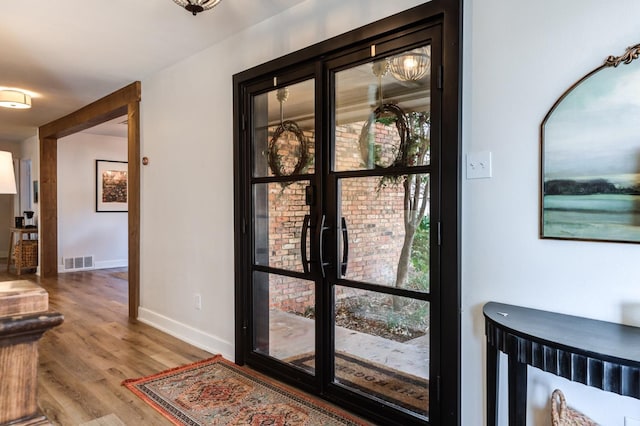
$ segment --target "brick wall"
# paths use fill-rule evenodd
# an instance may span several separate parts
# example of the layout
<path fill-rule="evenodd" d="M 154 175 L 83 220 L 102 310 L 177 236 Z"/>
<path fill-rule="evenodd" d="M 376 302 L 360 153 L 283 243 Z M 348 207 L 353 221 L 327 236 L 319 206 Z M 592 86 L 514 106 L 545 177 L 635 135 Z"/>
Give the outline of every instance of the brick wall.
<path fill-rule="evenodd" d="M 404 237 L 404 222 L 403 215 L 404 191 L 401 183 L 380 187 L 380 177 L 345 179 L 341 180 L 341 214 L 347 221 L 349 236 L 349 260 L 346 278 L 394 286 L 397 264 Z M 305 181 L 284 185 L 277 183 L 269 184 L 268 198 L 269 258 L 269 266 L 302 272 L 300 248 L 303 219 L 310 209 L 305 204 L 305 187 L 309 182 Z M 314 305 L 314 282 L 270 274 L 270 308 L 301 313 Z M 358 170 L 365 169 L 358 140 L 364 123 L 352 123 L 336 128 L 336 156 L 335 171 Z M 389 165 L 396 156 L 397 136 L 395 129 L 378 124 L 375 144 L 381 147 L 376 155 L 378 164 Z M 299 145 L 295 138 L 285 138 L 280 139 L 278 152 L 285 171 L 290 172 L 298 159 Z M 306 134 L 313 145 L 313 134 Z"/>

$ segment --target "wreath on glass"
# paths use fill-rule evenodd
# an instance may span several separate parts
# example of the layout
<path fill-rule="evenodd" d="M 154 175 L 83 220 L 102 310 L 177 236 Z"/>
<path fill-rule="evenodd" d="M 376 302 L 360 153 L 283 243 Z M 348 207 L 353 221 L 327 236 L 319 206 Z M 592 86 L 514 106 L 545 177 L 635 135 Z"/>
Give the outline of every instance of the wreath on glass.
<path fill-rule="evenodd" d="M 372 164 L 377 168 L 385 168 L 403 166 L 407 166 L 409 161 L 408 149 L 408 145 L 410 141 L 410 130 L 407 124 L 405 112 L 397 104 L 388 103 L 381 105 L 374 110 L 369 118 L 364 124 L 359 137 L 359 149 L 361 157 L 365 165 Z M 388 164 L 381 164 L 382 159 L 379 151 L 379 147 L 370 141 L 370 127 L 376 123 L 381 123 L 387 125 L 394 123 L 398 132 L 399 138 L 399 142 L 398 146 L 394 148 L 395 154 L 393 160 Z"/>
<path fill-rule="evenodd" d="M 281 123 L 276 129 L 269 143 L 267 153 L 267 161 L 270 169 L 274 176 L 279 176 L 277 177 L 296 175 L 303 173 L 309 165 L 310 161 L 309 150 L 309 141 L 295 121 L 287 120 Z M 282 156 L 279 152 L 280 147 L 279 140 L 285 132 L 289 132 L 294 135 L 299 144 L 298 159 L 292 171 L 288 174 L 282 162 Z"/>

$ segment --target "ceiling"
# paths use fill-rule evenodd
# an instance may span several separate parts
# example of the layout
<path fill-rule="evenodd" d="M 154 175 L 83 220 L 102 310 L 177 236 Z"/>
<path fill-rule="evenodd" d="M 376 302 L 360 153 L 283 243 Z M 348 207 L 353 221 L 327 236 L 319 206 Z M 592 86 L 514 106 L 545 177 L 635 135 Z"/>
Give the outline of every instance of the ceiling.
<path fill-rule="evenodd" d="M 129 84 L 190 56 L 242 30 L 294 6 L 305 0 L 224 0 L 215 8 L 195 16 L 182 9 L 171 0 L 111 0 L 97 1 L 75 0 L 2 0 L 0 7 L 0 88 L 18 88 L 32 94 L 32 108 L 23 110 L 0 108 L 0 141 L 21 141 L 35 135 L 37 127 L 62 117 Z M 116 119 L 102 130 L 96 129 L 94 133 L 109 134 L 119 131 L 126 132 L 126 126 L 119 124 L 123 119 Z"/>

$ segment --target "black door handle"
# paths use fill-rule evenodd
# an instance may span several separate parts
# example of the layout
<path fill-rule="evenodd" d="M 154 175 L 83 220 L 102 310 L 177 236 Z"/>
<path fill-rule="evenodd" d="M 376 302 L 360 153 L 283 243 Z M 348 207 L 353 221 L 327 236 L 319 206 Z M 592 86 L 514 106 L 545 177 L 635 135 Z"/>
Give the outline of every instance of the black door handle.
<path fill-rule="evenodd" d="M 348 248 L 349 250 L 348 241 L 348 232 L 346 220 L 343 216 L 341 219 L 341 225 L 343 244 L 343 255 L 341 265 L 341 274 L 343 278 L 347 272 L 348 256 Z"/>
<path fill-rule="evenodd" d="M 329 263 L 324 262 L 323 244 L 324 236 L 324 232 L 330 228 L 325 225 L 325 215 L 323 215 L 321 221 L 320 227 L 319 244 L 319 262 L 321 274 L 323 278 L 326 278 L 325 270 L 325 266 L 329 266 Z"/>
<path fill-rule="evenodd" d="M 302 264 L 304 273 L 309 273 L 309 266 L 310 262 L 307 257 L 307 236 L 308 230 L 310 226 L 310 215 L 306 214 L 304 217 L 303 222 L 301 233 L 301 246 L 300 251 L 301 249 Z"/>

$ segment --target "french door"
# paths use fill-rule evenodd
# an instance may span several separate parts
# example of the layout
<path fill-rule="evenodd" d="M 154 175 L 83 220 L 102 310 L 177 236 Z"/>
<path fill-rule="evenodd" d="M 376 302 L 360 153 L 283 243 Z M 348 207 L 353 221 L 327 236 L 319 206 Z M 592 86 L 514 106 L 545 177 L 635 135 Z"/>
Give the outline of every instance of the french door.
<path fill-rule="evenodd" d="M 442 26 L 437 21 L 288 67 L 269 69 L 237 85 L 236 100 L 239 113 L 236 190 L 238 245 L 236 264 L 237 284 L 237 360 L 337 403 L 384 424 L 435 424 L 442 417 L 440 401 L 443 345 L 441 229 L 442 177 L 441 163 L 442 119 Z"/>

